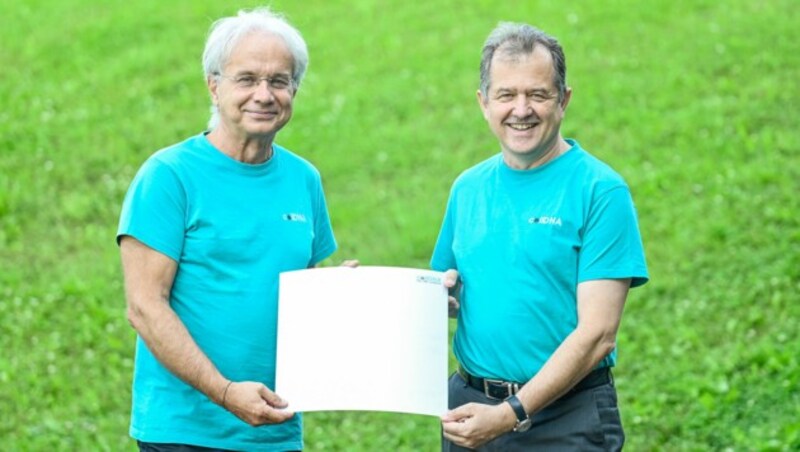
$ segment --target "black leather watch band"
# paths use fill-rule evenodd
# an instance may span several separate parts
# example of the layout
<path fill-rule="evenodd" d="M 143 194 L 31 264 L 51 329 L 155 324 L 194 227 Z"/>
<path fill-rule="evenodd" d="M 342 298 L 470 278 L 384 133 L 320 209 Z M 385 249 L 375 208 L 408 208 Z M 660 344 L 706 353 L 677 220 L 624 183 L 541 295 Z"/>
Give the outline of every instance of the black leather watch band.
<path fill-rule="evenodd" d="M 512 408 L 516 415 L 517 419 L 516 425 L 514 426 L 513 431 L 520 433 L 525 432 L 530 429 L 532 425 L 532 421 L 524 409 L 520 401 L 516 395 L 512 395 L 505 400 L 507 401 Z"/>

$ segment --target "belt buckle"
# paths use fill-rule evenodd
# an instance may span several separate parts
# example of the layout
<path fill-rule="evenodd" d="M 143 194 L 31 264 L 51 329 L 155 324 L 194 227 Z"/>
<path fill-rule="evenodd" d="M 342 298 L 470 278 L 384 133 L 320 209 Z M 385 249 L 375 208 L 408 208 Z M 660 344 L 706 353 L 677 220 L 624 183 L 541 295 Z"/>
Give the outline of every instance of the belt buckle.
<path fill-rule="evenodd" d="M 504 400 L 508 397 L 515 394 L 519 389 L 519 385 L 516 383 L 509 382 L 501 380 L 484 378 L 483 381 L 484 393 L 487 398 L 494 400 Z M 507 392 L 507 395 L 501 398 L 500 397 L 496 397 L 490 393 L 490 386 L 500 387 L 504 387 Z"/>

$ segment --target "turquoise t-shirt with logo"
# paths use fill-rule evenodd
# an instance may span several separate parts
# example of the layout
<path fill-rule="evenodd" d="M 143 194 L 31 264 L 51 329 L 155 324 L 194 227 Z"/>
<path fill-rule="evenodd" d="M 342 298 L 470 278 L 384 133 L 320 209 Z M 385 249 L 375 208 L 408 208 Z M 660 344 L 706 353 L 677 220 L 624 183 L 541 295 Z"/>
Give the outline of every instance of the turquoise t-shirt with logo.
<path fill-rule="evenodd" d="M 500 153 L 463 172 L 453 184 L 444 219 L 431 261 L 434 270 L 458 269 L 464 285 L 453 347 L 458 362 L 472 375 L 525 383 L 535 375 L 563 341 L 577 326 L 577 284 L 588 280 L 632 278 L 632 288 L 644 284 L 648 277 L 636 214 L 629 190 L 623 179 L 608 166 L 585 151 L 572 139 L 570 150 L 545 165 L 528 170 L 515 170 L 506 165 Z M 613 351 L 600 365 L 614 366 L 617 354 Z"/>
<path fill-rule="evenodd" d="M 329 256 L 336 248 L 319 173 L 311 164 L 280 146 L 274 145 L 272 158 L 262 164 L 249 165 L 233 160 L 214 147 L 203 133 L 151 155 L 136 175 L 124 200 L 117 237 L 129 235 L 179 263 L 169 302 L 197 344 L 225 377 L 234 381 L 259 381 L 274 390 L 277 323 L 278 273 L 307 268 Z M 301 418 L 298 414 L 284 424 L 251 427 L 169 372 L 151 353 L 141 338 L 137 338 L 130 434 L 139 441 L 181 443 L 236 450 L 298 450 L 303 448 Z"/>

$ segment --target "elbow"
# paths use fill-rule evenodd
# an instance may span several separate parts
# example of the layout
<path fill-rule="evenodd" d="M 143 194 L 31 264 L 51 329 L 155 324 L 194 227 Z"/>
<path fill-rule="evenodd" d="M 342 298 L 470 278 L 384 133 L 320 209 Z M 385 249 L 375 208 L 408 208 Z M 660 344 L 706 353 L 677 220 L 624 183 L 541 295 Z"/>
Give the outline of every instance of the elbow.
<path fill-rule="evenodd" d="M 164 318 L 165 310 L 169 310 L 169 292 L 165 291 L 159 294 L 154 294 L 150 292 L 133 293 L 129 291 L 126 295 L 126 316 L 128 321 L 131 326 L 137 333 L 141 334 L 153 328 L 154 324 Z"/>
<path fill-rule="evenodd" d="M 590 353 L 599 361 L 612 352 L 616 347 L 616 330 L 596 329 L 597 330 L 586 331 L 585 342 Z"/>
<path fill-rule="evenodd" d="M 601 359 L 612 353 L 616 346 L 616 341 L 613 335 L 610 337 L 604 337 L 599 340 L 597 344 L 598 355 L 602 358 Z"/>
<path fill-rule="evenodd" d="M 601 360 L 614 351 L 616 347 L 616 328 L 604 328 L 597 332 L 595 336 L 595 346 L 596 354 L 599 358 L 598 361 Z"/>
<path fill-rule="evenodd" d="M 138 332 L 144 323 L 144 315 L 141 309 L 132 304 L 129 304 L 126 313 L 128 321 L 132 328 Z"/>

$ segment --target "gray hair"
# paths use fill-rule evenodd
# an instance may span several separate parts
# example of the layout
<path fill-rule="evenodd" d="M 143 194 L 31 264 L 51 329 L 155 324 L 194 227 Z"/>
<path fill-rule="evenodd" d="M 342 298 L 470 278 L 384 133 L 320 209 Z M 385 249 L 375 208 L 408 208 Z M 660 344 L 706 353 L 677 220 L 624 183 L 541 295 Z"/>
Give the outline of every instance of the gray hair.
<path fill-rule="evenodd" d="M 307 46 L 299 31 L 286 20 L 283 15 L 275 12 L 265 7 L 249 10 L 240 10 L 236 16 L 226 17 L 215 21 L 211 26 L 202 57 L 203 69 L 206 77 L 218 77 L 229 60 L 232 53 L 243 37 L 254 31 L 269 33 L 279 36 L 285 43 L 293 58 L 292 80 L 295 90 L 299 87 L 308 66 L 308 53 Z M 216 106 L 212 105 L 208 128 L 212 129 L 219 123 L 219 113 Z"/>
<path fill-rule="evenodd" d="M 488 36 L 483 46 L 480 67 L 480 90 L 485 98 L 488 94 L 490 83 L 490 74 L 493 57 L 498 49 L 505 55 L 511 57 L 516 57 L 532 53 L 536 45 L 543 45 L 551 54 L 555 71 L 554 83 L 558 91 L 559 101 L 563 100 L 567 89 L 566 80 L 566 62 L 563 50 L 557 39 L 530 25 L 506 22 L 501 22 Z"/>

